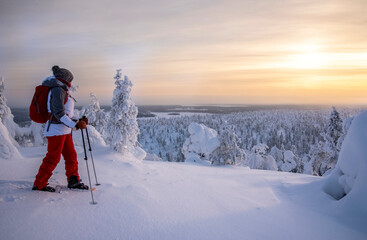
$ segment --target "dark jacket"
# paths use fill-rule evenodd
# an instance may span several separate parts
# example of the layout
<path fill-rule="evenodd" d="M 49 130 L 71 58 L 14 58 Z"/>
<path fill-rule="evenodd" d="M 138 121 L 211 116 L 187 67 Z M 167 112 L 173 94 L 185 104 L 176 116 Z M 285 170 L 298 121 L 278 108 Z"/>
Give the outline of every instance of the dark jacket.
<path fill-rule="evenodd" d="M 61 124 L 60 118 L 64 116 L 65 114 L 65 109 L 64 105 L 67 100 L 68 94 L 68 89 L 66 85 L 59 81 L 55 78 L 49 78 L 44 81 L 43 81 L 42 85 L 47 86 L 51 88 L 51 93 L 50 106 L 49 106 L 51 111 L 52 117 L 51 123 L 57 124 Z"/>

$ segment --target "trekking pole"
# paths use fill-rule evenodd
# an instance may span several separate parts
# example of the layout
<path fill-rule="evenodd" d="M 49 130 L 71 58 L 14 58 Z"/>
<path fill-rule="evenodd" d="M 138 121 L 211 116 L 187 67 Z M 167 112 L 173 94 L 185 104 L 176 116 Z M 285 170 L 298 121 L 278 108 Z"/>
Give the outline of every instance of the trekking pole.
<path fill-rule="evenodd" d="M 92 187 L 91 182 L 89 171 L 88 163 L 87 161 L 88 159 L 86 149 L 84 137 L 83 130 L 84 129 L 80 129 L 81 131 L 82 138 L 84 150 L 85 157 L 84 159 L 86 162 L 88 177 L 90 186 L 90 190 L 92 199 L 92 203 L 90 203 L 94 205 L 98 203 L 94 201 L 93 191 Z"/>
<path fill-rule="evenodd" d="M 88 139 L 89 150 L 92 162 L 93 170 L 94 170 L 94 174 L 96 182 L 96 186 L 99 186 L 100 184 L 98 182 L 96 173 L 94 161 L 92 153 L 92 149 L 91 147 L 90 140 L 88 132 L 88 130 L 86 127 L 85 131 L 86 129 L 87 141 Z"/>

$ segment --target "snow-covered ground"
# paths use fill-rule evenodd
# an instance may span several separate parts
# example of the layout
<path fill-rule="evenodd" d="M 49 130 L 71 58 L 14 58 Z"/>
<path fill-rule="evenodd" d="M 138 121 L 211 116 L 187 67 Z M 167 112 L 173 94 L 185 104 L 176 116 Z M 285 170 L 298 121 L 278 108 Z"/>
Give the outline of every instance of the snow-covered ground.
<path fill-rule="evenodd" d="M 169 240 L 176 239 L 219 239 L 270 239 L 274 240 L 295 239 L 367 239 L 367 214 L 364 210 L 342 211 L 341 200 L 337 201 L 323 191 L 324 178 L 298 174 L 273 171 L 251 170 L 245 167 L 235 167 L 231 166 L 221 167 L 198 165 L 191 163 L 176 163 L 141 161 L 123 158 L 119 153 L 111 151 L 109 147 L 100 146 L 93 151 L 99 181 L 102 185 L 98 187 L 94 194 L 97 205 L 92 205 L 90 192 L 66 190 L 59 193 L 37 192 L 31 190 L 35 175 L 46 151 L 45 147 L 21 148 L 20 152 L 24 157 L 10 160 L 0 160 L 0 239 L 8 240 L 19 239 L 79 239 L 125 239 Z M 59 184 L 66 185 L 63 160 L 62 159 L 50 181 L 53 186 Z M 79 162 L 80 174 L 84 182 L 88 181 L 82 148 L 77 147 Z"/>

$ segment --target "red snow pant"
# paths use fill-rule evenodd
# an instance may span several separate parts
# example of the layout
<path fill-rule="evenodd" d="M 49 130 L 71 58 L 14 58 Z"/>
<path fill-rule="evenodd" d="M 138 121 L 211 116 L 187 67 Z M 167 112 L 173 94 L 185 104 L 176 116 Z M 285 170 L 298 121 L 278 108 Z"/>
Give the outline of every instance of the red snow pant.
<path fill-rule="evenodd" d="M 37 175 L 34 184 L 38 189 L 43 189 L 47 184 L 49 179 L 52 175 L 53 170 L 55 169 L 60 160 L 62 154 L 65 161 L 65 168 L 66 172 L 67 180 L 73 175 L 77 176 L 79 181 L 78 166 L 77 155 L 74 146 L 71 133 L 66 135 L 64 135 L 47 137 L 48 141 L 47 153 L 40 167 Z"/>

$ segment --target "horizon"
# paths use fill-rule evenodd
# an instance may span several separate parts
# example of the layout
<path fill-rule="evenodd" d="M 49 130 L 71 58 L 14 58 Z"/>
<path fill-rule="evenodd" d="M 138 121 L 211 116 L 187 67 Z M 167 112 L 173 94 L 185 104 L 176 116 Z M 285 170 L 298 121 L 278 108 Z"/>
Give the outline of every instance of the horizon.
<path fill-rule="evenodd" d="M 116 69 L 122 68 L 122 74 L 128 76 L 133 84 L 132 97 L 137 105 L 162 105 L 169 103 L 180 105 L 236 104 L 263 105 L 271 104 L 320 105 L 363 105 L 367 103 L 367 18 L 365 13 L 367 2 L 363 0 L 345 1 L 341 0 L 309 1 L 304 0 L 298 1 L 288 0 L 277 2 L 266 0 L 256 2 L 248 0 L 226 0 L 211 1 L 207 0 L 178 2 L 165 0 L 134 2 L 120 1 L 98 2 L 66 0 L 62 2 L 53 2 L 17 0 L 0 2 L 0 21 L 7 24 L 0 24 L 0 74 L 5 80 L 5 93 L 10 106 L 26 107 L 33 95 L 34 87 L 51 74 L 51 66 L 56 65 L 69 69 L 74 75 L 74 84 L 80 86 L 76 97 L 81 105 L 89 104 L 89 93 L 94 93 L 102 105 L 108 105 L 112 99 Z"/>
<path fill-rule="evenodd" d="M 177 104 L 134 104 L 138 107 L 182 107 L 186 108 L 191 107 L 220 107 L 224 108 L 237 107 L 241 108 L 252 107 L 298 107 L 302 108 L 303 107 L 326 108 L 330 108 L 334 107 L 339 108 L 367 108 L 367 104 L 193 104 L 189 105 Z M 10 105 L 7 101 L 7 105 L 12 109 L 26 109 L 30 106 L 22 106 Z M 101 108 L 111 107 L 113 104 L 100 104 Z M 75 108 L 79 109 L 83 107 L 88 105 L 88 103 L 84 105 L 75 105 Z"/>

